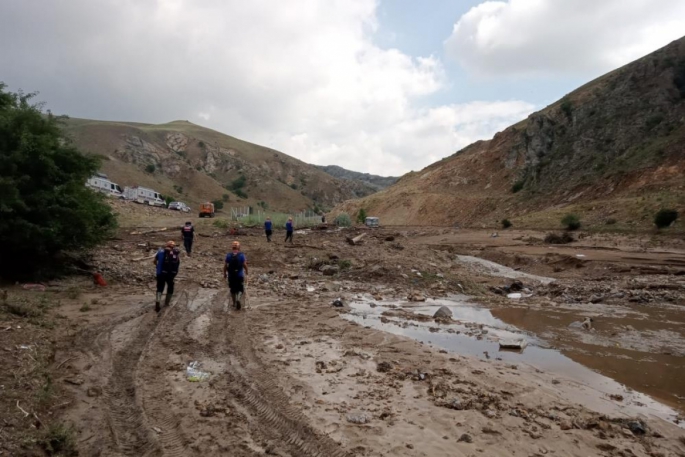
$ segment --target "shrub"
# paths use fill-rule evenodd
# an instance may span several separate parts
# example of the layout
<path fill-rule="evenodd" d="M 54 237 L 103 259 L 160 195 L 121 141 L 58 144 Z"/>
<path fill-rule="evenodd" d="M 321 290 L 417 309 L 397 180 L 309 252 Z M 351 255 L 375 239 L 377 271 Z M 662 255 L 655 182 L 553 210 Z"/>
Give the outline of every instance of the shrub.
<path fill-rule="evenodd" d="M 242 189 L 246 184 L 246 178 L 243 174 L 241 176 L 231 182 L 230 188 L 235 191 L 235 190 Z"/>
<path fill-rule="evenodd" d="M 173 187 L 175 191 L 179 194 L 183 194 L 183 188 L 182 186 L 174 185 Z"/>
<path fill-rule="evenodd" d="M 231 199 L 230 198 L 229 194 L 223 194 L 222 197 L 223 202 L 227 202 Z"/>
<path fill-rule="evenodd" d="M 617 223 L 617 220 L 614 218 L 610 218 L 606 220 L 605 224 L 608 225 L 613 225 Z"/>
<path fill-rule="evenodd" d="M 513 225 L 509 219 L 503 219 L 501 222 L 503 229 L 507 229 L 511 227 Z"/>
<path fill-rule="evenodd" d="M 298 188 L 296 183 L 292 183 L 291 185 L 290 183 L 290 187 L 294 190 L 297 190 Z"/>
<path fill-rule="evenodd" d="M 516 193 L 522 190 L 524 186 L 524 181 L 518 181 L 514 183 L 511 190 L 512 190 L 512 193 Z"/>
<path fill-rule="evenodd" d="M 85 187 L 86 180 L 96 173 L 100 164 L 98 158 L 82 154 L 63 136 L 58 119 L 48 112 L 44 114 L 39 105 L 31 105 L 32 94 L 4 92 L 4 85 L 0 83 L 0 244 L 3 258 L 13 260 L 0 263 L 0 276 L 16 278 L 52 273 L 59 253 L 93 247 L 108 238 L 116 227 L 116 219 L 104 196 Z"/>
<path fill-rule="evenodd" d="M 678 219 L 678 213 L 676 210 L 668 209 L 661 209 L 656 213 L 654 220 L 655 225 L 660 229 L 665 228 L 669 226 Z"/>
<path fill-rule="evenodd" d="M 227 220 L 223 219 L 218 219 L 213 222 L 213 226 L 214 226 L 221 229 L 225 229 L 229 228 L 229 223 Z"/>
<path fill-rule="evenodd" d="M 52 423 L 45 431 L 40 441 L 40 443 L 48 455 L 74 456 L 78 455 L 77 446 L 74 430 L 70 427 L 63 424 L 56 424 Z"/>
<path fill-rule="evenodd" d="M 259 201 L 258 203 L 258 207 L 259 206 L 265 210 L 267 209 L 269 205 L 264 201 Z"/>
<path fill-rule="evenodd" d="M 232 192 L 239 197 L 246 199 L 249 196 L 241 189 L 237 189 Z"/>
<path fill-rule="evenodd" d="M 174 198 L 173 198 L 169 196 L 162 196 L 168 208 L 169 204 L 175 201 Z"/>
<path fill-rule="evenodd" d="M 211 202 L 214 204 L 215 210 L 220 210 L 224 208 L 224 202 L 221 200 L 215 200 Z"/>
<path fill-rule="evenodd" d="M 336 217 L 334 221 L 336 225 L 336 226 L 345 227 L 349 227 L 353 224 L 352 223 L 350 216 L 346 213 L 341 213 Z"/>
<path fill-rule="evenodd" d="M 156 168 L 154 164 L 149 164 L 145 167 L 145 171 L 150 174 L 152 174 L 155 172 Z"/>
<path fill-rule="evenodd" d="M 564 98 L 561 103 L 560 108 L 563 113 L 569 118 L 573 117 L 572 116 L 573 108 L 573 104 L 570 99 L 566 98 Z"/>
<path fill-rule="evenodd" d="M 199 140 L 198 145 L 201 149 L 204 149 L 206 146 L 204 142 Z"/>
<path fill-rule="evenodd" d="M 366 210 L 363 208 L 361 208 L 358 213 L 357 216 L 357 221 L 361 223 L 365 223 L 367 216 Z"/>
<path fill-rule="evenodd" d="M 567 244 L 575 241 L 572 235 L 567 232 L 563 232 L 562 234 L 550 233 L 544 238 L 544 242 L 550 244 Z"/>
<path fill-rule="evenodd" d="M 581 226 L 581 222 L 578 216 L 574 214 L 568 214 L 563 217 L 561 221 L 562 225 L 566 227 L 566 229 L 571 231 L 579 229 Z"/>
<path fill-rule="evenodd" d="M 338 263 L 338 265 L 341 270 L 345 270 L 351 268 L 351 264 L 352 265 L 350 260 L 339 260 Z"/>

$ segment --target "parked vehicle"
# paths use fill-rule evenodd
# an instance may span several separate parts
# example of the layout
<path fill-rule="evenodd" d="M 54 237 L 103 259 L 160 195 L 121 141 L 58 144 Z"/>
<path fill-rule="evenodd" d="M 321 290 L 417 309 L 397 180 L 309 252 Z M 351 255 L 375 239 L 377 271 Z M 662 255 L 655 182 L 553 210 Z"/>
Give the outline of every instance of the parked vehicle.
<path fill-rule="evenodd" d="M 119 198 L 123 197 L 123 191 L 119 185 L 110 181 L 105 174 L 97 173 L 96 175 L 90 178 L 86 182 L 86 186 L 92 189 L 105 194 L 112 197 Z"/>
<path fill-rule="evenodd" d="M 180 211 L 182 212 L 186 212 L 186 213 L 191 211 L 191 208 L 184 203 L 182 202 L 170 202 L 167 209 Z"/>
<path fill-rule="evenodd" d="M 165 207 L 167 205 L 159 193 L 151 189 L 137 186 L 132 187 L 125 187 L 124 192 L 124 198 L 143 204 L 147 204 L 153 206 Z"/>
<path fill-rule="evenodd" d="M 214 204 L 210 202 L 207 202 L 200 205 L 199 218 L 208 217 L 212 218 L 215 217 L 215 209 Z"/>
<path fill-rule="evenodd" d="M 379 227 L 379 218 L 377 217 L 367 217 L 365 220 L 365 225 L 369 227 Z"/>

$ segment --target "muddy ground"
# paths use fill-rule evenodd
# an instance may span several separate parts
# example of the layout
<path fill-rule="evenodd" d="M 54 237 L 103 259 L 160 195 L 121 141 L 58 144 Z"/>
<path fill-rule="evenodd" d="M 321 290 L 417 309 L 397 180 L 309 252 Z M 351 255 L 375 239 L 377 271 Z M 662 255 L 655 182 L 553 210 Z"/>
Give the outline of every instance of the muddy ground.
<path fill-rule="evenodd" d="M 595 456 L 685 456 L 685 382 L 685 247 L 681 241 L 655 236 L 586 235 L 572 244 L 556 246 L 543 243 L 544 233 L 505 231 L 493 237 L 491 232 L 448 229 L 396 228 L 307 231 L 295 234 L 295 245 L 283 245 L 279 232 L 271 244 L 255 229 L 232 237 L 207 222 L 200 224 L 193 257 L 183 257 L 173 304 L 158 314 L 153 311 L 154 281 L 150 254 L 168 238 L 178 239 L 178 232 L 125 228 L 117 239 L 97 251 L 87 265 L 102 272 L 109 285 L 98 288 L 87 274 L 45 284 L 45 291 L 10 285 L 0 313 L 0 412 L 0 455 L 162 456 L 209 455 L 252 456 Z M 247 310 L 229 310 L 221 272 L 223 255 L 233 239 L 240 239 L 250 264 Z M 502 340 L 527 341 L 524 351 L 500 351 Z M 195 360 L 207 379 L 188 378 L 187 366 Z M 452 311 L 452 318 L 434 320 L 431 315 L 444 304 Z M 366 232 L 361 245 L 350 245 L 345 239 Z M 591 330 L 578 325 L 586 318 L 593 318 Z M 331 306 L 340 297 L 344 307 Z"/>

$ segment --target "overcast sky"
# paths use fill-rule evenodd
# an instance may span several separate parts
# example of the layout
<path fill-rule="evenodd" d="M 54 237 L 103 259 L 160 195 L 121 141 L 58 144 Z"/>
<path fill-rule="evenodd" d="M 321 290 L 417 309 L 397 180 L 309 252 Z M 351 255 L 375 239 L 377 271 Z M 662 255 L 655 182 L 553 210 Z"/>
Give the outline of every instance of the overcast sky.
<path fill-rule="evenodd" d="M 593 78 L 669 43 L 685 33 L 685 0 L 509 0 L 505 1 L 437 0 L 0 0 L 0 78 L 13 90 L 37 91 L 53 112 L 74 117 L 159 123 L 182 119 L 285 152 L 310 163 L 340 165 L 350 169 L 385 175 L 397 175 L 424 167 L 474 141 L 487 138 Z"/>

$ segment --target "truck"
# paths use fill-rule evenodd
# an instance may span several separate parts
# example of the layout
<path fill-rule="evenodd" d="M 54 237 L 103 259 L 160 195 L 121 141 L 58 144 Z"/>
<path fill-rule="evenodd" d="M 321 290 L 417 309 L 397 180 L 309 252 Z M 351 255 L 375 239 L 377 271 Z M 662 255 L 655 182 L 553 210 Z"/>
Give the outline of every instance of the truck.
<path fill-rule="evenodd" d="M 377 217 L 366 217 L 365 221 L 365 225 L 369 227 L 379 227 L 379 218 Z"/>
<path fill-rule="evenodd" d="M 162 198 L 160 194 L 154 190 L 138 186 L 132 187 L 125 187 L 123 193 L 125 199 L 139 203 L 153 206 L 166 207 L 166 202 Z"/>
<path fill-rule="evenodd" d="M 123 198 L 123 193 L 122 189 L 117 183 L 111 182 L 106 175 L 98 172 L 95 176 L 93 176 L 86 181 L 86 187 L 105 194 L 105 195 L 116 198 Z"/>
<path fill-rule="evenodd" d="M 215 217 L 215 208 L 213 203 L 209 202 L 205 202 L 200 205 L 199 218 L 208 217 L 212 218 Z"/>

